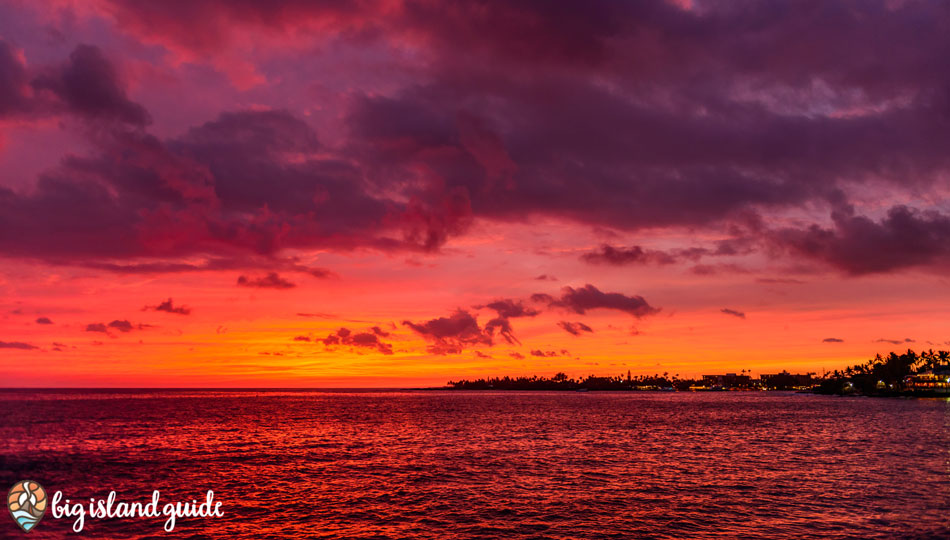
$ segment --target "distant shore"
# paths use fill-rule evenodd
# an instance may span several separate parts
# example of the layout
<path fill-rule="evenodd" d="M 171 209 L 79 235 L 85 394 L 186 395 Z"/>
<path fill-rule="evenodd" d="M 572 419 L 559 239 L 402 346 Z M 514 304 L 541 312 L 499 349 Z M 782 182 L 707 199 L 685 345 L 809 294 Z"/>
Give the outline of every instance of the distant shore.
<path fill-rule="evenodd" d="M 909 350 L 900 354 L 892 352 L 885 356 L 878 355 L 866 363 L 826 373 L 819 377 L 815 373 L 793 374 L 785 370 L 774 374 L 763 374 L 756 378 L 745 370 L 735 373 L 704 375 L 699 378 L 685 378 L 667 373 L 634 376 L 629 372 L 616 376 L 590 376 L 574 379 L 561 372 L 551 377 L 540 376 L 494 377 L 467 380 L 449 381 L 446 389 L 453 390 L 573 391 L 577 392 L 598 391 L 716 392 L 723 391 L 795 391 L 827 395 L 856 395 L 876 397 L 950 397 L 950 352 L 929 350 L 919 353 Z"/>

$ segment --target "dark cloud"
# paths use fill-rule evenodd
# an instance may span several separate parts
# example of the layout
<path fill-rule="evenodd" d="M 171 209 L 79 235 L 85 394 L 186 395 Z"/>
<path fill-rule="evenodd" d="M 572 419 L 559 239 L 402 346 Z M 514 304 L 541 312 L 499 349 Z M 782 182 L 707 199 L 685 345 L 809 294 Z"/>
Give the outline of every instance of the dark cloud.
<path fill-rule="evenodd" d="M 330 278 L 338 276 L 337 274 L 327 269 L 323 268 L 309 268 L 304 270 L 307 273 L 314 277 L 322 279 Z"/>
<path fill-rule="evenodd" d="M 40 317 L 35 320 L 36 324 L 46 325 L 50 325 L 54 323 L 47 317 Z"/>
<path fill-rule="evenodd" d="M 115 330 L 124 333 L 128 333 L 136 329 L 141 330 L 151 328 L 153 325 L 141 324 L 134 324 L 127 320 L 120 320 L 116 319 L 107 324 L 101 323 L 91 323 L 86 325 L 85 330 L 87 332 L 93 332 L 110 334 L 109 330 Z"/>
<path fill-rule="evenodd" d="M 420 323 L 416 323 L 406 320 L 402 324 L 412 329 L 429 342 L 428 351 L 433 354 L 459 354 L 466 348 L 481 345 L 489 346 L 493 345 L 492 334 L 488 329 L 484 329 L 479 326 L 476 316 L 464 310 L 459 309 L 450 316 L 436 318 Z M 497 328 L 502 334 L 506 332 L 510 333 L 510 328 Z"/>
<path fill-rule="evenodd" d="M 494 336 L 496 333 L 508 342 L 506 343 L 520 345 L 520 342 L 514 334 L 513 328 L 508 318 L 498 317 L 489 320 L 485 326 L 486 333 L 490 336 Z"/>
<path fill-rule="evenodd" d="M 516 359 L 524 359 L 525 357 L 524 355 L 518 352 L 513 352 L 509 353 L 509 356 Z"/>
<path fill-rule="evenodd" d="M 67 60 L 61 64 L 41 66 L 27 66 L 10 44 L 0 38 L 0 118 L 17 117 L 22 120 L 41 120 L 64 114 L 72 114 L 84 119 L 114 121 L 137 127 L 146 126 L 151 120 L 149 114 L 142 106 L 130 100 L 112 62 L 104 56 L 99 48 L 89 45 L 79 45 L 72 52 Z"/>
<path fill-rule="evenodd" d="M 534 278 L 535 280 L 542 281 L 557 281 L 557 278 L 551 275 L 546 274 L 542 274 Z"/>
<path fill-rule="evenodd" d="M 108 329 L 106 325 L 102 323 L 89 323 L 85 328 L 85 332 L 91 332 L 108 333 Z"/>
<path fill-rule="evenodd" d="M 127 320 L 114 320 L 107 325 L 110 328 L 112 328 L 124 333 L 131 332 L 134 328 L 131 322 Z"/>
<path fill-rule="evenodd" d="M 643 264 L 667 265 L 687 261 L 695 262 L 706 256 L 726 256 L 745 255 L 754 251 L 755 239 L 748 237 L 738 237 L 715 241 L 712 248 L 698 247 L 675 249 L 669 251 L 646 249 L 640 246 L 622 247 L 603 244 L 597 249 L 582 255 L 581 260 L 593 264 L 606 264 L 616 266 Z"/>
<path fill-rule="evenodd" d="M 525 306 L 522 301 L 510 299 L 502 299 L 487 304 L 483 306 L 476 306 L 476 309 L 488 308 L 494 310 L 500 318 L 534 317 L 541 312 L 533 308 Z"/>
<path fill-rule="evenodd" d="M 580 322 L 576 322 L 560 321 L 557 325 L 567 332 L 573 335 L 577 336 L 584 332 L 592 333 L 593 329 L 587 325 Z"/>
<path fill-rule="evenodd" d="M 7 42 L 0 40 L 0 118 L 7 116 L 19 116 L 23 118 L 40 119 L 65 113 L 77 115 L 88 120 L 111 120 L 139 127 L 147 125 L 151 120 L 147 111 L 140 105 L 129 99 L 115 67 L 102 53 L 99 48 L 89 45 L 80 45 L 75 48 L 66 62 L 60 65 L 36 67 L 25 65 Z"/>
<path fill-rule="evenodd" d="M 295 315 L 302 317 L 315 318 L 334 319 L 338 319 L 339 317 L 338 315 L 327 313 L 298 313 Z"/>
<path fill-rule="evenodd" d="M 310 126 L 282 110 L 224 113 L 218 119 L 196 127 L 176 139 L 162 140 L 141 132 L 111 131 L 93 141 L 98 152 L 90 156 L 70 156 L 40 176 L 33 191 L 18 193 L 0 186 L 0 226 L 9 233 L 0 237 L 0 255 L 41 258 L 54 263 L 74 263 L 122 273 L 149 273 L 211 270 L 224 267 L 267 267 L 304 272 L 319 278 L 333 277 L 331 270 L 310 268 L 280 260 L 277 253 L 286 248 L 328 248 L 346 250 L 364 246 L 385 250 L 433 249 L 457 228 L 454 217 L 465 194 L 410 197 L 409 203 L 378 199 L 367 192 L 373 189 L 350 158 L 299 159 L 295 156 L 312 155 L 322 148 Z M 177 258 L 187 255 L 212 255 L 205 264 L 182 262 Z M 90 262 L 90 256 L 108 260 Z"/>
<path fill-rule="evenodd" d="M 130 100 L 115 68 L 96 47 L 79 46 L 62 66 L 26 66 L 6 43 L 0 46 L 0 117 L 58 107 L 86 118 L 111 119 L 138 129 L 99 134 L 90 156 L 71 156 L 39 177 L 30 192 L 0 191 L 0 254 L 66 262 L 106 256 L 105 264 L 135 265 L 129 259 L 161 259 L 173 264 L 181 256 L 245 253 L 267 256 L 297 248 L 436 251 L 453 236 L 465 234 L 478 220 L 517 221 L 540 216 L 627 232 L 673 226 L 688 231 L 722 230 L 752 213 L 773 224 L 773 214 L 838 204 L 846 192 L 865 191 L 873 180 L 906 200 L 931 201 L 950 168 L 946 52 L 950 44 L 948 11 L 937 2 L 703 2 L 688 10 L 667 2 L 585 1 L 583 9 L 566 2 L 358 3 L 179 1 L 155 3 L 109 0 L 108 14 L 127 38 L 157 45 L 194 63 L 213 62 L 248 36 L 308 36 L 365 51 L 404 50 L 408 41 L 416 53 L 393 63 L 364 87 L 348 88 L 349 103 L 336 113 L 344 128 L 330 147 L 303 120 L 285 111 L 229 111 L 176 137 L 160 139 L 141 132 L 149 114 Z M 832 226 L 807 224 L 766 236 L 782 248 L 826 262 L 852 275 L 942 265 L 946 258 L 947 217 L 929 212 L 922 208 L 898 210 L 879 221 L 848 214 L 835 217 Z M 608 264 L 665 263 L 689 254 L 653 252 L 639 247 L 605 246 L 587 259 Z M 708 255 L 740 255 L 759 247 L 736 239 L 706 249 Z M 719 267 L 703 264 L 695 272 L 713 274 Z"/>
<path fill-rule="evenodd" d="M 368 348 L 373 349 L 385 355 L 393 355 L 393 350 L 392 345 L 381 341 L 379 335 L 372 331 L 355 333 L 349 329 L 345 328 L 341 328 L 336 332 L 330 334 L 321 341 L 328 347 L 341 345 L 362 348 Z"/>
<path fill-rule="evenodd" d="M 551 63 L 512 52 L 494 58 L 505 38 L 470 37 L 466 54 L 493 56 L 488 68 L 456 68 L 458 57 L 437 65 L 428 84 L 414 85 L 395 97 L 377 97 L 357 102 L 350 117 L 355 146 L 401 181 L 417 184 L 417 170 L 433 171 L 440 187 L 467 190 L 474 215 L 512 220 L 527 215 L 544 215 L 628 230 L 661 226 L 715 226 L 742 217 L 751 207 L 763 212 L 779 211 L 841 196 L 839 186 L 883 177 L 902 187 L 912 175 L 916 182 L 931 182 L 950 162 L 938 149 L 950 139 L 939 118 L 945 117 L 945 80 L 926 67 L 940 64 L 934 52 L 905 47 L 900 52 L 879 50 L 872 59 L 857 53 L 842 36 L 865 37 L 870 19 L 898 35 L 916 35 L 916 20 L 923 12 L 945 21 L 931 6 L 895 8 L 874 1 L 856 11 L 762 6 L 733 9 L 723 4 L 687 12 L 672 6 L 648 8 L 590 7 L 573 12 L 605 11 L 618 18 L 598 25 L 586 43 L 599 61 L 585 66 L 588 77 L 567 69 L 568 57 L 557 57 L 559 34 L 552 29 L 524 28 L 520 35 L 547 38 L 537 47 L 562 61 Z M 455 113 L 462 105 L 499 144 L 510 166 L 511 182 L 502 182 L 463 141 L 467 123 Z M 591 254 L 591 261 L 626 263 L 642 261 L 669 262 L 669 257 L 635 248 L 614 248 Z M 485 18 L 508 15 L 506 26 L 527 20 L 544 25 L 559 8 L 534 6 L 512 14 L 504 7 L 488 9 Z M 831 58 L 802 46 L 801 27 L 816 42 L 839 48 Z M 720 255 L 748 253 L 755 246 L 731 240 L 711 250 Z M 938 51 L 949 42 L 935 21 L 923 32 Z M 825 98 L 809 98 L 816 80 L 829 87 Z M 449 14 L 431 14 L 429 21 L 444 31 Z M 892 100 L 913 96 L 907 107 L 895 106 Z M 841 36 L 822 30 L 841 24 Z M 529 57 L 531 63 L 512 65 Z"/>
<path fill-rule="evenodd" d="M 843 343 L 844 341 L 843 339 L 837 338 L 826 338 L 822 340 L 822 342 L 827 343 Z"/>
<path fill-rule="evenodd" d="M 482 306 L 475 306 L 475 309 L 481 309 L 486 308 L 494 310 L 498 316 L 491 319 L 485 324 L 485 332 L 490 336 L 499 335 L 510 344 L 520 344 L 520 341 L 515 337 L 512 325 L 509 319 L 513 318 L 530 317 L 537 316 L 540 312 L 533 308 L 524 305 L 523 301 L 510 299 L 501 299 Z"/>
<path fill-rule="evenodd" d="M 898 339 L 887 339 L 881 338 L 874 341 L 876 343 L 887 343 L 895 345 L 898 345 L 906 343 L 915 343 L 915 340 L 908 338 L 902 340 Z"/>
<path fill-rule="evenodd" d="M 599 249 L 593 252 L 582 254 L 581 259 L 587 262 L 597 264 L 623 265 L 634 264 L 671 264 L 676 262 L 676 258 L 667 253 L 656 250 L 646 250 L 639 246 L 633 246 L 628 248 L 620 247 L 616 247 L 606 244 L 602 244 Z"/>
<path fill-rule="evenodd" d="M 543 357 L 548 357 L 569 356 L 569 352 L 565 349 L 561 349 L 560 352 L 557 351 L 531 350 L 530 353 L 532 356 Z"/>
<path fill-rule="evenodd" d="M 553 307 L 560 307 L 578 314 L 585 314 L 588 310 L 597 309 L 610 309 L 625 312 L 638 318 L 657 313 L 660 309 L 652 307 L 642 296 L 629 296 L 619 293 L 605 293 L 590 284 L 580 288 L 566 287 L 562 289 L 561 296 L 557 298 L 547 294 L 539 293 L 532 295 L 531 299 L 536 302 L 545 303 Z"/>
<path fill-rule="evenodd" d="M 50 91 L 62 101 L 70 111 L 92 118 L 108 118 L 134 125 L 142 126 L 152 122 L 148 112 L 140 105 L 129 100 L 113 65 L 96 46 L 78 45 L 64 65 L 35 79 L 32 84 L 37 91 Z"/>
<path fill-rule="evenodd" d="M 28 113 L 32 107 L 31 100 L 28 94 L 28 76 L 26 67 L 20 60 L 13 49 L 7 42 L 0 40 L 0 118 Z"/>
<path fill-rule="evenodd" d="M 250 278 L 244 275 L 239 276 L 237 280 L 237 285 L 245 287 L 259 288 L 288 289 L 296 287 L 296 284 L 280 276 L 276 272 L 271 272 L 262 277 Z"/>
<path fill-rule="evenodd" d="M 0 341 L 0 349 L 8 349 L 31 350 L 37 349 L 39 348 L 29 343 L 21 342 L 10 342 Z"/>
<path fill-rule="evenodd" d="M 191 314 L 191 308 L 184 306 L 174 306 L 172 298 L 168 298 L 167 300 L 162 302 L 155 306 L 147 306 L 143 309 L 148 310 L 158 311 L 182 315 L 187 315 Z"/>
<path fill-rule="evenodd" d="M 308 342 L 312 341 L 311 337 L 307 336 L 296 336 L 292 339 L 295 341 L 301 341 Z"/>
<path fill-rule="evenodd" d="M 895 206 L 879 221 L 854 214 L 853 208 L 847 207 L 832 212 L 833 227 L 829 228 L 813 225 L 803 229 L 783 229 L 773 233 L 774 240 L 795 253 L 821 260 L 846 273 L 856 275 L 887 272 L 907 268 L 938 264 L 945 269 L 950 259 L 950 216 L 936 211 L 921 211 L 902 206 Z"/>
<path fill-rule="evenodd" d="M 725 314 L 739 318 L 745 319 L 746 317 L 745 312 L 739 311 L 733 309 L 725 308 L 721 308 L 721 313 Z"/>

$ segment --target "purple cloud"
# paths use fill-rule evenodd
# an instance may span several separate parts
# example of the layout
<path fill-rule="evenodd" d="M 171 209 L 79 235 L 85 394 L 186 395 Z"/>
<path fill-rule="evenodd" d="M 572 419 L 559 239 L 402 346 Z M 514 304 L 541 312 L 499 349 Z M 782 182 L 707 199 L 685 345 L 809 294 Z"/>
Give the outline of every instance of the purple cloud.
<path fill-rule="evenodd" d="M 237 280 L 237 284 L 244 287 L 259 288 L 284 289 L 296 288 L 296 284 L 283 278 L 273 271 L 266 275 L 261 277 L 251 278 L 244 275 L 239 276 Z"/>
<path fill-rule="evenodd" d="M 939 264 L 942 268 L 950 264 L 950 216 L 936 211 L 921 211 L 903 206 L 896 206 L 891 208 L 883 219 L 875 221 L 863 216 L 855 215 L 851 206 L 832 212 L 833 227 L 829 228 L 813 225 L 803 229 L 782 229 L 773 233 L 773 240 L 793 252 L 823 261 L 844 272 L 854 275 L 888 272 L 901 269 Z"/>
<path fill-rule="evenodd" d="M 148 112 L 140 105 L 129 100 L 119 80 L 115 68 L 98 47 L 87 45 L 78 45 L 65 64 L 38 77 L 31 84 L 37 92 L 49 91 L 62 101 L 70 111 L 92 118 L 108 118 L 134 125 L 143 126 L 151 122 Z"/>
<path fill-rule="evenodd" d="M 402 323 L 416 332 L 429 342 L 428 349 L 430 353 L 442 355 L 449 354 L 459 354 L 466 348 L 479 345 L 492 346 L 493 342 L 491 332 L 480 327 L 475 316 L 464 310 L 459 309 L 450 316 L 436 318 L 420 323 L 415 323 L 407 320 Z M 500 328 L 502 332 L 510 332 L 510 328 Z"/>
<path fill-rule="evenodd" d="M 21 342 L 10 342 L 0 341 L 0 349 L 7 349 L 30 350 L 34 350 L 39 348 L 29 343 Z"/>
<path fill-rule="evenodd" d="M 593 333 L 593 329 L 587 325 L 581 322 L 577 322 L 559 321 L 558 326 L 567 332 L 573 335 L 578 336 L 583 332 Z"/>
<path fill-rule="evenodd" d="M 86 151 L 69 153 L 20 190 L 0 188 L 0 255 L 153 272 L 191 271 L 182 257 L 247 255 L 269 259 L 295 249 L 433 251 L 484 222 L 512 222 L 535 216 L 627 233 L 674 227 L 680 231 L 723 232 L 754 215 L 763 234 L 710 247 L 702 255 L 740 255 L 763 249 L 821 261 L 851 276 L 947 266 L 948 217 L 938 210 L 943 180 L 950 171 L 947 82 L 940 69 L 950 40 L 943 7 L 933 2 L 826 2 L 807 4 L 714 2 L 686 10 L 670 2 L 585 2 L 582 9 L 562 2 L 429 4 L 423 3 L 238 3 L 219 1 L 150 3 L 110 0 L 100 19 L 103 48 L 80 44 L 63 60 L 29 64 L 23 59 L 49 56 L 45 49 L 22 54 L 0 41 L 0 117 L 23 122 L 77 117 Z M 162 137 L 146 131 L 152 116 L 177 116 L 158 104 L 150 111 L 132 101 L 122 77 L 126 54 L 141 66 L 156 47 L 197 71 L 227 72 L 223 56 L 241 55 L 241 64 L 282 84 L 260 87 L 254 101 L 293 105 L 294 63 L 268 44 L 289 37 L 313 36 L 302 47 L 339 55 L 346 97 L 328 125 L 310 110 L 214 110 L 207 121 Z M 606 264 L 670 264 L 701 255 L 606 245 L 584 257 L 588 262 Z M 841 211 L 851 193 L 877 190 L 880 185 L 898 205 L 882 218 Z M 403 50 L 409 37 L 417 54 L 385 60 L 386 70 L 341 61 L 346 51 L 373 58 L 383 51 Z M 781 218 L 816 208 L 835 208 L 831 224 L 804 222 L 771 230 Z M 261 37 L 253 55 L 240 50 L 246 35 Z M 695 273 L 710 276 L 721 267 L 701 264 Z"/>
<path fill-rule="evenodd" d="M 191 314 L 191 308 L 184 306 L 175 306 L 172 299 L 168 298 L 167 300 L 162 302 L 155 306 L 147 306 L 143 309 L 182 315 L 187 315 Z"/>
<path fill-rule="evenodd" d="M 340 328 L 337 332 L 329 334 L 326 338 L 320 340 L 328 347 L 341 345 L 362 348 L 368 348 L 373 349 L 385 355 L 393 355 L 393 350 L 392 345 L 381 341 L 379 335 L 373 331 L 356 333 L 346 328 Z"/>
<path fill-rule="evenodd" d="M 546 303 L 552 307 L 559 307 L 578 314 L 585 314 L 588 310 L 597 309 L 608 309 L 622 311 L 638 318 L 657 313 L 660 309 L 652 307 L 642 296 L 629 296 L 619 293 L 604 293 L 589 283 L 582 288 L 564 287 L 560 297 L 555 297 L 542 293 L 532 295 L 532 300 L 537 302 Z"/>

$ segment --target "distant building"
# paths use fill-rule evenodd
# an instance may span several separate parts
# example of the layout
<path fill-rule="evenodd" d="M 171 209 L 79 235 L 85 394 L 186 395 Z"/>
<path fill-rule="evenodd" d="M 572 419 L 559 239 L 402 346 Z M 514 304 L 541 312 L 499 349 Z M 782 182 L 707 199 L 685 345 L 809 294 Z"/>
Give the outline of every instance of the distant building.
<path fill-rule="evenodd" d="M 906 376 L 904 380 L 904 385 L 906 389 L 917 392 L 923 392 L 945 394 L 950 394 L 950 367 Z"/>
<path fill-rule="evenodd" d="M 806 389 L 811 387 L 817 383 L 812 373 L 800 374 L 792 374 L 784 371 L 777 374 L 762 374 L 761 379 L 762 385 L 769 389 Z"/>
<path fill-rule="evenodd" d="M 717 387 L 725 389 L 736 388 L 750 388 L 753 386 L 751 376 L 742 374 L 731 373 L 727 373 L 723 375 L 702 375 L 703 385 L 710 388 Z"/>

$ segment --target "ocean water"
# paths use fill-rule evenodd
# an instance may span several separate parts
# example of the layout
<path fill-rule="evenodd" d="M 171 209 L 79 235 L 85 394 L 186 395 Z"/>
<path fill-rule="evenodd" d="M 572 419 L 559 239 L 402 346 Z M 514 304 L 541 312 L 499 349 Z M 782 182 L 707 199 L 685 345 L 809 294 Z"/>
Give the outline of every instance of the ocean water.
<path fill-rule="evenodd" d="M 645 393 L 202 391 L 0 391 L 0 478 L 6 487 L 28 478 L 77 501 L 103 497 L 115 489 L 118 501 L 147 502 L 154 488 L 161 491 L 162 502 L 202 499 L 210 488 L 222 505 L 223 518 L 180 518 L 173 533 L 163 532 L 164 517 L 86 521 L 82 536 L 103 538 L 174 537 L 217 538 L 372 538 L 376 539 L 545 538 L 950 538 L 950 401 L 938 400 L 846 398 L 786 393 Z M 49 510 L 29 538 L 60 538 L 70 532 L 72 518 L 53 519 Z M 0 537 L 23 538 L 8 515 L 0 520 Z"/>

